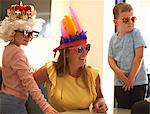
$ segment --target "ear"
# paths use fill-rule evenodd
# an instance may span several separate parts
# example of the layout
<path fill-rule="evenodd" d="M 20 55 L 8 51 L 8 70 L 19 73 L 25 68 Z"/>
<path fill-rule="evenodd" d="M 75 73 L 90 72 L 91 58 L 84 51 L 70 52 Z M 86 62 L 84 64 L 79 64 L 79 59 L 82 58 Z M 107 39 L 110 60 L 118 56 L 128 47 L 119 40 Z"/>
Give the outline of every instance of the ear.
<path fill-rule="evenodd" d="M 30 40 L 31 42 L 33 38 L 31 38 Z"/>
<path fill-rule="evenodd" d="M 113 21 L 116 26 L 117 24 L 117 19 L 114 19 Z"/>

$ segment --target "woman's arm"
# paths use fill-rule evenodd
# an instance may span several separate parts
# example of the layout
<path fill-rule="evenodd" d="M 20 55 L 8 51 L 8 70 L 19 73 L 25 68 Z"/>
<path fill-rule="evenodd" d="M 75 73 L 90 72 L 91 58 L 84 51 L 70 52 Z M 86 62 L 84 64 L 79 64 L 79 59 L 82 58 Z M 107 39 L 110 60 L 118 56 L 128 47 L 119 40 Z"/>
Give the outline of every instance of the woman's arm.
<path fill-rule="evenodd" d="M 103 98 L 102 92 L 101 89 L 100 78 L 99 74 L 96 79 L 96 86 L 97 98 Z"/>
<path fill-rule="evenodd" d="M 47 70 L 47 68 L 48 67 L 44 66 L 42 67 L 33 73 L 33 76 L 36 82 L 39 84 L 44 82 L 47 81 L 49 82 Z"/>
<path fill-rule="evenodd" d="M 101 89 L 100 79 L 99 74 L 96 79 L 96 87 L 97 97 L 94 103 L 94 105 L 96 112 L 104 113 L 105 112 L 108 110 L 107 106 L 103 97 L 103 95 Z"/>

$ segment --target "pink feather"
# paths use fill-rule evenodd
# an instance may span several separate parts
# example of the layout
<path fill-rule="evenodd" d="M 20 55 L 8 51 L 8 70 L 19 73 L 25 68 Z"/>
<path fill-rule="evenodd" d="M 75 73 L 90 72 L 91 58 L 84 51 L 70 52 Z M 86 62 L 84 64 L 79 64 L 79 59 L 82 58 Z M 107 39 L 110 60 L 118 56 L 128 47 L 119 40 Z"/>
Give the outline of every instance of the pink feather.
<path fill-rule="evenodd" d="M 76 24 L 77 28 L 77 29 L 79 33 L 82 32 L 82 28 L 79 20 L 74 9 L 71 7 L 69 7 L 71 15 Z"/>
<path fill-rule="evenodd" d="M 61 31 L 63 38 L 65 38 L 69 36 L 68 32 L 66 31 L 64 27 L 62 21 L 61 24 Z"/>

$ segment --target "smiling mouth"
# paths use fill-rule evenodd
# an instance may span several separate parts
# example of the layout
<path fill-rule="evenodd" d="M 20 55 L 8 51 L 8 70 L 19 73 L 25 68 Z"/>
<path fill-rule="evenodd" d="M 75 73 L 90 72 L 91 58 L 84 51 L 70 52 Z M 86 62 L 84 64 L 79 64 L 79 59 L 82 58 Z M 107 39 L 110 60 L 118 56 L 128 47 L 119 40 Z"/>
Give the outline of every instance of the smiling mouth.
<path fill-rule="evenodd" d="M 80 60 L 85 60 L 86 58 L 85 57 L 81 57 L 81 58 L 78 59 Z"/>
<path fill-rule="evenodd" d="M 28 40 L 24 40 L 26 42 L 30 42 Z"/>

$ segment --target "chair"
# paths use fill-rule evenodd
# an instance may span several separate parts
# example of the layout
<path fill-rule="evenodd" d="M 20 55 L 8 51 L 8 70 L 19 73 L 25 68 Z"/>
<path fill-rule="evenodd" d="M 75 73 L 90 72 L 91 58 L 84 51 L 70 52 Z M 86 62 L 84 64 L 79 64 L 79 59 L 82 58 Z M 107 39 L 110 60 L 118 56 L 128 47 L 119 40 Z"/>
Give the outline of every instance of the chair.
<path fill-rule="evenodd" d="M 143 100 L 141 101 L 139 101 L 134 104 L 131 109 L 131 114 L 150 114 L 150 102 L 145 100 L 146 101 Z M 149 100 L 150 96 L 150 74 L 147 74 L 148 78 L 147 90 L 145 98 L 147 99 L 148 98 Z"/>
<path fill-rule="evenodd" d="M 139 101 L 134 104 L 131 109 L 131 114 L 150 114 L 150 102 L 145 101 L 141 100 L 143 101 Z"/>

